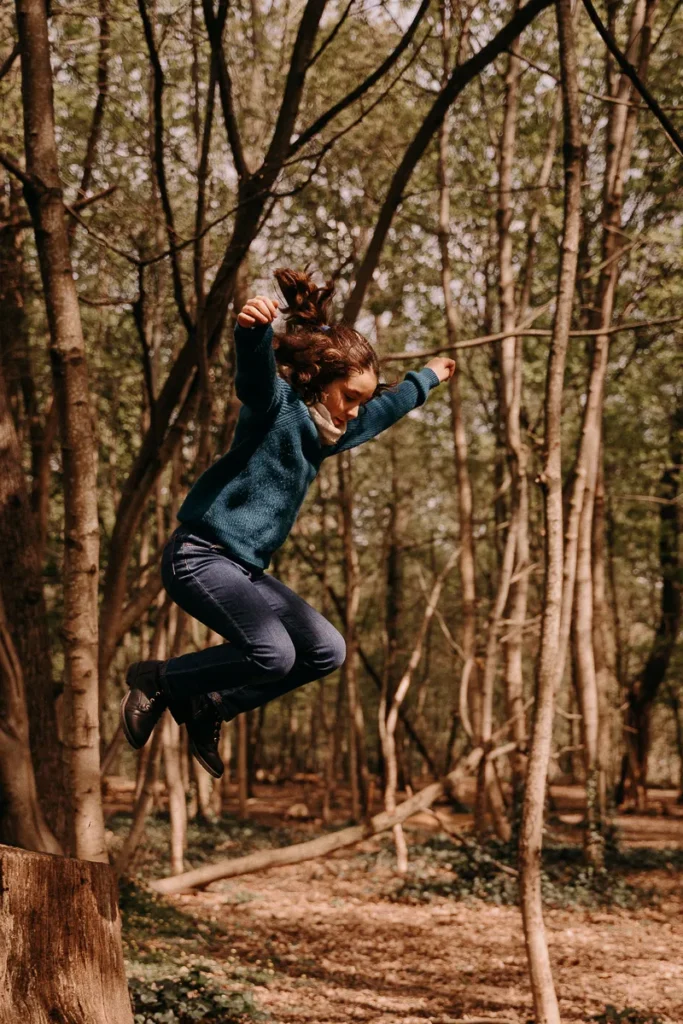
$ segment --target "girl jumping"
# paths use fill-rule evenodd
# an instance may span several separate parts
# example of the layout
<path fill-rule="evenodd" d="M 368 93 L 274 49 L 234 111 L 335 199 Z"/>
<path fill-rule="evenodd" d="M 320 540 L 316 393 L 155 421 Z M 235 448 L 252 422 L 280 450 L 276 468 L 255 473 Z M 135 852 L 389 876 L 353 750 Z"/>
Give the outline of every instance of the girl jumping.
<path fill-rule="evenodd" d="M 242 403 L 231 448 L 199 477 L 178 511 L 179 523 L 162 554 L 162 582 L 169 595 L 182 609 L 224 638 L 228 643 L 161 661 L 134 662 L 127 671 L 127 692 L 121 704 L 121 725 L 130 745 L 139 750 L 146 742 L 167 706 L 177 722 L 186 724 L 193 755 L 210 774 L 219 779 L 224 769 L 218 746 L 221 723 L 334 671 L 345 660 L 345 641 L 335 627 L 310 605 L 267 571 L 273 553 L 283 544 L 323 460 L 371 439 L 427 400 L 430 390 L 450 378 L 456 365 L 451 358 L 436 357 L 392 387 L 380 382 L 377 354 L 369 341 L 349 325 L 328 322 L 328 309 L 334 290 L 332 281 L 318 288 L 306 274 L 282 268 L 274 273 L 286 303 L 284 333 L 275 336 L 270 325 L 278 310 L 278 301 L 259 294 L 243 305 L 234 330 L 236 360 L 235 393 Z"/>

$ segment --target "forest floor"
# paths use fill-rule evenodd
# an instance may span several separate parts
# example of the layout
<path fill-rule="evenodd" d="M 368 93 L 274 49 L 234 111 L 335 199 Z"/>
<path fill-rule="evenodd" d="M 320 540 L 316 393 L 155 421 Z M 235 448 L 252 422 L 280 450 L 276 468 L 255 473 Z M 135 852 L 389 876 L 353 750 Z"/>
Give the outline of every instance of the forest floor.
<path fill-rule="evenodd" d="M 381 1024 L 482 1020 L 525 1024 L 533 1020 L 523 937 L 513 877 L 498 870 L 486 852 L 457 844 L 444 833 L 432 814 L 413 817 L 407 828 L 411 865 L 406 879 L 394 873 L 391 836 L 378 837 L 321 860 L 217 882 L 205 890 L 160 901 L 135 884 L 124 890 L 122 901 L 127 962 L 136 1001 L 136 1024 L 193 1020 L 229 1024 L 233 1021 L 262 1020 L 277 1024 L 329 1024 L 354 1021 Z M 548 940 L 563 1021 L 614 1024 L 683 1024 L 683 812 L 673 791 L 652 793 L 652 814 L 619 816 L 607 873 L 592 878 L 580 864 L 580 788 L 554 787 L 544 880 Z M 288 823 L 286 809 L 303 797 L 301 785 L 257 786 L 246 823 L 226 814 L 218 824 L 190 824 L 187 866 L 307 839 L 324 831 L 320 821 Z M 135 864 L 137 882 L 167 873 L 168 824 L 161 815 L 149 821 L 146 843 Z M 440 806 L 440 819 L 466 835 L 472 824 L 470 815 L 454 813 Z M 127 828 L 127 815 L 117 814 L 109 824 L 115 834 Z M 333 827 L 347 824 L 342 806 Z M 493 850 L 496 860 L 507 859 L 503 847 Z"/>

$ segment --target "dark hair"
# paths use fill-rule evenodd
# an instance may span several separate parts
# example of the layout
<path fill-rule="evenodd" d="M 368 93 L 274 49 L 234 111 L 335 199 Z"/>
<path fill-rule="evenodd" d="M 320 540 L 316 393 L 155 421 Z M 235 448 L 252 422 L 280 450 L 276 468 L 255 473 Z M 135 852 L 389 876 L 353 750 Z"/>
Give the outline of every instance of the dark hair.
<path fill-rule="evenodd" d="M 284 268 L 273 271 L 287 306 L 280 310 L 286 321 L 285 334 L 277 334 L 274 339 L 274 352 L 280 373 L 308 404 L 321 400 L 325 388 L 336 379 L 344 379 L 354 372 L 360 373 L 367 369 L 373 370 L 379 380 L 380 368 L 376 351 L 369 341 L 352 327 L 345 323 L 328 323 L 328 311 L 335 288 L 333 279 L 318 287 L 305 272 Z M 392 386 L 379 382 L 372 397 Z"/>

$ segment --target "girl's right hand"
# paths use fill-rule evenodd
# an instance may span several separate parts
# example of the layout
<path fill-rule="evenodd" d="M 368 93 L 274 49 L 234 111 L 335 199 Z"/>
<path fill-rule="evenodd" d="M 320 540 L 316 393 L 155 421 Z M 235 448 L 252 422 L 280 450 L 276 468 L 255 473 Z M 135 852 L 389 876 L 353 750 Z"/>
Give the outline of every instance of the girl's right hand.
<path fill-rule="evenodd" d="M 255 325 L 255 323 L 268 323 L 272 321 L 277 314 L 278 301 L 261 295 L 253 297 L 247 301 L 238 315 L 237 320 L 238 324 L 243 327 L 249 328 Z"/>
<path fill-rule="evenodd" d="M 426 365 L 436 373 L 441 383 L 445 382 L 451 378 L 455 370 L 456 364 L 453 358 L 438 356 L 431 359 Z"/>

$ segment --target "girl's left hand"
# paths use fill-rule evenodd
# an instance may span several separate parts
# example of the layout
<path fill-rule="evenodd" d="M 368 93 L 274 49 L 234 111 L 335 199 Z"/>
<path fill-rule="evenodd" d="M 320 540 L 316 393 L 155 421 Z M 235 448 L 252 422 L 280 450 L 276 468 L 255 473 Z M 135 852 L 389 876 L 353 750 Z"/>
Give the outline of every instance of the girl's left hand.
<path fill-rule="evenodd" d="M 437 356 L 431 359 L 426 365 L 436 373 L 442 383 L 450 379 L 452 376 L 456 366 L 455 360 L 448 357 Z"/>

